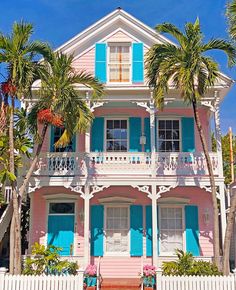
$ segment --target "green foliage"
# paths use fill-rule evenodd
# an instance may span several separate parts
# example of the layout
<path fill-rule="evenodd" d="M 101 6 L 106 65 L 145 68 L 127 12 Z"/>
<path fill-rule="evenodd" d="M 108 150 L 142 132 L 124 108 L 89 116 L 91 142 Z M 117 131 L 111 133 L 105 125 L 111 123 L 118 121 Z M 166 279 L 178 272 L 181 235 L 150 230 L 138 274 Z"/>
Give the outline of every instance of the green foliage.
<path fill-rule="evenodd" d="M 229 3 L 228 2 L 226 14 L 228 19 L 228 25 L 229 33 L 233 40 L 235 40 L 236 38 L 236 1 L 234 0 Z"/>
<path fill-rule="evenodd" d="M 73 262 L 69 262 L 68 260 L 61 260 L 59 254 L 60 248 L 50 245 L 46 247 L 37 243 L 32 246 L 32 257 L 27 257 L 24 265 L 23 274 L 28 275 L 40 275 L 44 274 L 49 275 L 76 275 L 76 271 L 78 267 L 77 263 Z"/>
<path fill-rule="evenodd" d="M 189 253 L 184 253 L 184 252 L 180 250 L 176 250 L 176 254 L 178 258 L 178 261 L 164 262 L 162 267 L 163 271 L 163 275 L 168 276 L 217 276 L 222 275 L 222 273 L 218 271 L 217 267 L 213 264 L 210 262 L 199 260 L 194 260 L 193 254 Z"/>

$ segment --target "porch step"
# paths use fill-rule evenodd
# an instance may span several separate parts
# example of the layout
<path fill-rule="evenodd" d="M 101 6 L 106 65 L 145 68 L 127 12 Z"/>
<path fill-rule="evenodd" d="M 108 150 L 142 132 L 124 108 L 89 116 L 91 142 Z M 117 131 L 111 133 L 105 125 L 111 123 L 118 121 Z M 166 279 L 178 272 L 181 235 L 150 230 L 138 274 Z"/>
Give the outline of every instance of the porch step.
<path fill-rule="evenodd" d="M 115 278 L 106 278 L 102 280 L 101 285 L 101 290 L 120 290 L 118 289 L 127 290 L 140 290 L 140 279 L 132 278 L 121 279 Z"/>

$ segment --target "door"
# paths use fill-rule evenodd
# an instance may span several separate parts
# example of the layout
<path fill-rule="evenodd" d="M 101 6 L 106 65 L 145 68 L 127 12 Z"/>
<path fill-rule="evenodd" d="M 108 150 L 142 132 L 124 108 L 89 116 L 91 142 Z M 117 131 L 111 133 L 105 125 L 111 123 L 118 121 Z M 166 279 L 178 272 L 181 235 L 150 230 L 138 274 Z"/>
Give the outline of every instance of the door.
<path fill-rule="evenodd" d="M 68 256 L 73 254 L 74 232 L 74 203 L 50 203 L 49 208 L 48 223 L 48 227 L 47 244 L 62 248 L 62 249 L 59 253 L 63 256 Z"/>

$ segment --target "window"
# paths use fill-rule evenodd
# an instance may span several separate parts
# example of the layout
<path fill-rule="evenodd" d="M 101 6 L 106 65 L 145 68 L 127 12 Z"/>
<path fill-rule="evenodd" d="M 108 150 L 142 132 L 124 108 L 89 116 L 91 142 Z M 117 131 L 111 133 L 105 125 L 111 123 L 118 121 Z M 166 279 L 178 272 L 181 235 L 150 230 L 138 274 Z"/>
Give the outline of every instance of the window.
<path fill-rule="evenodd" d="M 129 226 L 128 222 L 129 218 L 129 211 L 128 207 L 123 206 L 123 207 L 108 206 L 107 208 L 106 206 L 106 217 L 105 222 L 106 234 L 105 245 L 106 253 L 128 253 L 129 251 L 129 240 L 128 236 L 129 230 Z"/>
<path fill-rule="evenodd" d="M 74 152 L 75 150 L 75 136 L 74 136 L 69 144 L 65 147 L 63 147 L 55 148 L 54 144 L 58 141 L 62 134 L 63 134 L 64 128 L 57 127 L 53 127 L 50 129 L 54 131 L 52 133 L 51 148 L 51 152 Z"/>
<path fill-rule="evenodd" d="M 129 43 L 128 45 L 122 44 L 124 45 L 110 45 L 109 48 L 109 58 L 108 62 L 109 68 L 109 81 L 112 82 L 130 82 L 130 66 L 131 68 L 130 59 L 130 47 Z"/>
<path fill-rule="evenodd" d="M 115 151 L 122 152 L 126 152 L 128 149 L 128 139 L 127 135 L 128 135 L 127 125 L 127 121 L 128 120 L 125 119 L 121 120 L 106 120 L 106 151 L 110 152 Z"/>
<path fill-rule="evenodd" d="M 171 120 L 167 119 L 169 120 L 159 120 L 158 123 L 158 150 L 161 152 L 179 152 L 180 150 L 180 121 L 178 120 Z"/>
<path fill-rule="evenodd" d="M 168 254 L 173 255 L 176 249 L 180 249 L 183 250 L 183 211 L 182 207 L 161 207 L 160 210 L 160 216 L 159 214 L 160 220 L 160 250 L 161 254 Z"/>
<path fill-rule="evenodd" d="M 50 203 L 49 206 L 49 214 L 74 214 L 74 203 Z"/>

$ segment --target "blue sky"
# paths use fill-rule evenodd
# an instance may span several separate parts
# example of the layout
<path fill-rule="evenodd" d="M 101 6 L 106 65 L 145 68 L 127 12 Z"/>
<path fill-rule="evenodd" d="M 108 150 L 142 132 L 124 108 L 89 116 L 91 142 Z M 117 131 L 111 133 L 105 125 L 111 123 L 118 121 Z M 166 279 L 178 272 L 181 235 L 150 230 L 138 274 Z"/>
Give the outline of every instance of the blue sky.
<path fill-rule="evenodd" d="M 34 38 L 49 42 L 55 48 L 59 46 L 79 32 L 112 11 L 119 6 L 143 22 L 152 27 L 159 23 L 166 22 L 171 22 L 182 28 L 186 22 L 195 20 L 197 16 L 200 18 L 202 29 L 207 40 L 213 37 L 227 38 L 225 11 L 227 0 L 127 0 L 64 0 L 1 0 L 1 6 L 0 29 L 3 33 L 9 32 L 13 22 L 23 19 L 34 24 L 35 29 Z M 229 126 L 233 127 L 234 133 L 236 130 L 236 105 L 236 88 L 236 84 L 225 99 L 221 106 L 221 117 L 222 131 L 226 132 Z M 221 70 L 232 78 L 236 80 L 236 67 L 228 70 L 226 57 L 220 53 L 215 53 L 214 56 L 219 63 Z"/>

